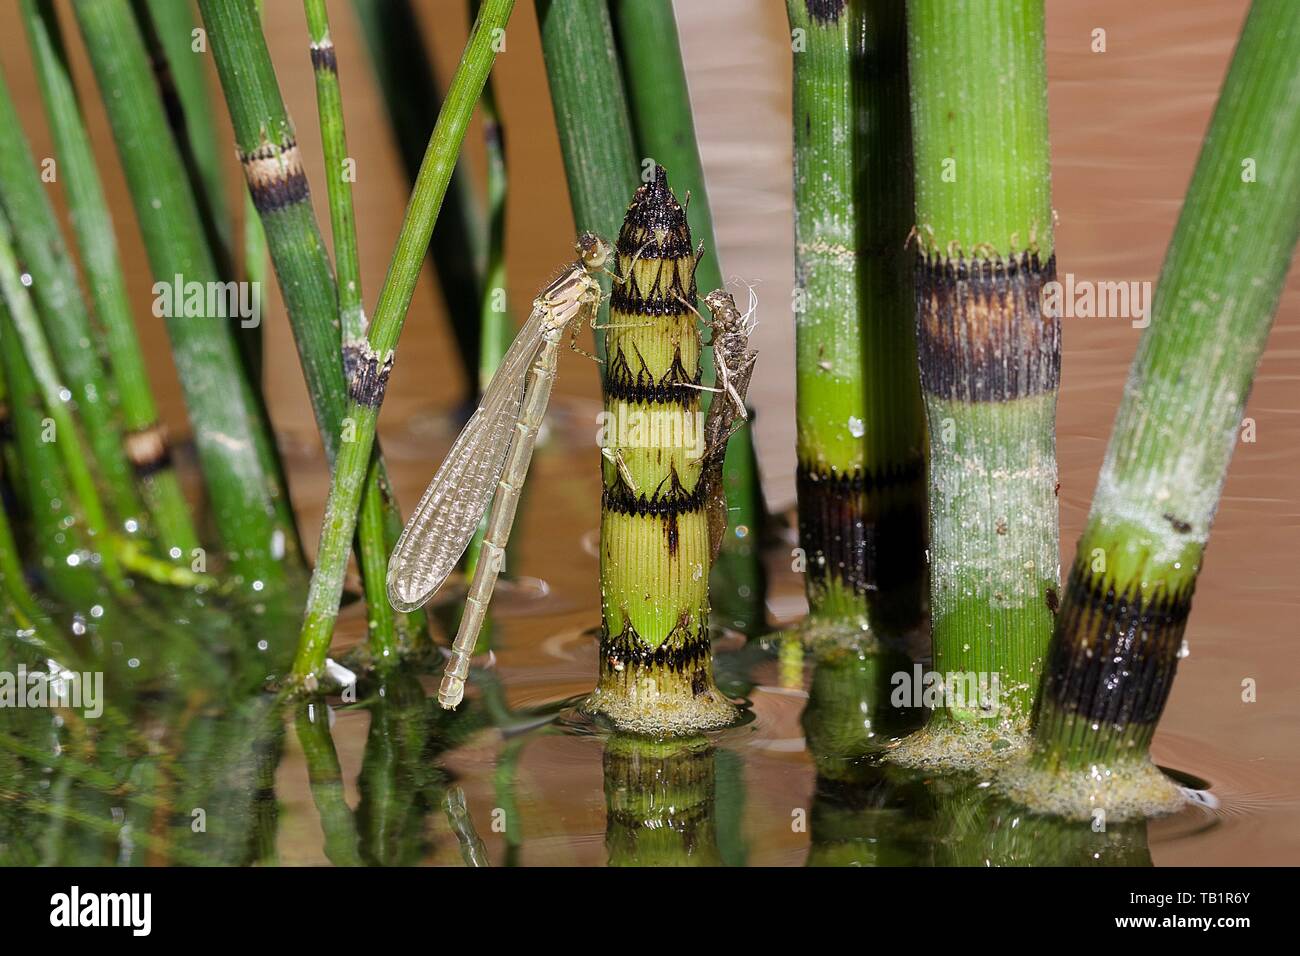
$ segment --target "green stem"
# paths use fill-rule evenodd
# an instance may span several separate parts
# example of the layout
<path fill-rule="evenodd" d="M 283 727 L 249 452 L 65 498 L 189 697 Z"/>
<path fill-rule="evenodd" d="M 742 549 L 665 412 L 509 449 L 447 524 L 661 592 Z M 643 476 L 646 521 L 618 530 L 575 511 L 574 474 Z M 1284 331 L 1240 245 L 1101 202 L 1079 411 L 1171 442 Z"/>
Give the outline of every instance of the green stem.
<path fill-rule="evenodd" d="M 205 305 L 201 315 L 180 314 L 190 310 L 172 307 L 167 326 L 218 530 L 236 573 L 256 589 L 277 588 L 300 564 L 295 526 L 278 478 L 274 446 L 266 428 L 259 403 L 244 374 L 228 319 L 213 315 Z M 159 294 L 180 278 L 210 291 L 218 286 L 219 274 L 204 238 L 201 221 L 180 156 L 169 131 L 139 31 L 124 0 L 78 0 L 75 11 L 108 114 Z"/>
<path fill-rule="evenodd" d="M 486 389 L 507 351 L 513 335 L 513 328 L 508 308 L 506 264 L 504 255 L 506 203 L 508 182 L 505 155 L 504 132 L 498 110 L 493 82 L 490 77 L 480 98 L 487 166 L 487 195 L 488 213 L 487 258 L 482 301 L 479 308 L 480 324 L 477 391 L 479 395 Z M 485 514 L 461 562 L 466 579 L 472 581 L 489 517 Z M 478 646 L 488 646 L 491 636 L 491 621 L 485 619 Z M 481 4 L 480 0 L 470 0 L 471 15 L 475 17 Z"/>
<path fill-rule="evenodd" d="M 76 236 L 96 317 L 104 330 L 104 338 L 119 393 L 122 422 L 126 430 L 126 450 L 165 551 L 173 560 L 190 556 L 199 543 L 173 463 L 165 428 L 159 420 L 127 293 L 112 222 L 85 127 L 82 120 L 53 8 L 46 0 L 23 0 L 23 14 L 53 136 L 62 166 L 71 222 Z"/>
<path fill-rule="evenodd" d="M 888 0 L 854 0 L 840 5 L 787 0 L 794 52 L 794 114 L 798 513 L 810 615 L 800 630 L 808 634 L 868 631 L 896 637 L 919 624 L 924 583 L 924 422 L 917 377 L 910 260 L 903 251 L 913 217 L 905 28 L 902 6 Z"/>
<path fill-rule="evenodd" d="M 412 0 L 353 0 L 353 7 L 363 34 L 409 182 L 415 183 L 433 127 L 443 103 Z M 429 250 L 466 376 L 467 393 L 473 394 L 481 347 L 478 322 L 473 321 L 483 297 L 487 234 L 468 167 L 458 160 L 432 235 Z"/>
<path fill-rule="evenodd" d="M 204 51 L 194 50 L 196 25 L 192 3 L 169 0 L 133 0 L 174 136 L 190 180 L 213 257 L 223 278 L 236 279 L 232 220 L 223 179 L 225 147 L 218 142 L 216 116 L 210 94 Z M 265 276 L 265 236 L 245 194 L 244 243 L 244 280 L 252 283 L 261 308 L 260 282 Z M 262 324 L 237 330 L 236 339 L 250 381 L 260 385 L 262 369 Z"/>
<path fill-rule="evenodd" d="M 645 0 L 610 4 L 637 146 L 644 162 L 659 163 L 671 171 L 677 190 L 690 197 L 686 212 L 693 236 L 703 244 L 706 254 L 696 265 L 696 286 L 705 292 L 725 287 L 686 78 L 671 0 Z M 727 443 L 722 479 L 727 499 L 727 534 L 713 572 L 715 601 L 721 588 L 730 624 L 742 624 L 741 630 L 762 627 L 766 586 L 758 545 L 766 517 L 750 429 L 740 429 Z M 702 356 L 703 384 L 714 384 L 713 351 L 705 350 Z M 705 391 L 701 402 L 706 412 L 713 395 Z"/>
<path fill-rule="evenodd" d="M 53 429 L 53 438 L 85 522 L 85 527 L 97 551 L 103 571 L 111 582 L 121 583 L 121 572 L 110 539 L 111 533 L 106 512 L 89 467 L 90 457 L 64 395 L 67 391 L 26 289 L 34 280 L 21 269 L 15 254 L 12 231 L 6 218 L 0 216 L 0 295 L 4 300 L 17 340 L 6 338 L 5 350 L 21 348 L 34 377 Z"/>
<path fill-rule="evenodd" d="M 253 0 L 201 0 L 200 4 L 231 118 L 249 190 L 262 222 L 288 314 L 313 409 L 328 461 L 333 464 L 348 433 L 344 418 L 346 385 L 345 354 L 357 355 L 359 344 L 340 340 L 339 301 L 326 252 L 310 202 L 310 193 L 290 119 L 283 102 Z M 377 463 L 374 482 L 367 482 L 357 547 L 366 594 L 371 645 L 377 659 L 387 659 L 397 651 L 397 623 L 384 590 L 388 546 L 396 541 L 401 522 L 381 463 Z M 359 320 L 359 281 L 354 260 L 350 296 Z M 328 24 L 321 28 L 321 39 L 328 39 Z M 339 158 L 336 175 L 345 175 Z M 325 48 L 332 63 L 332 44 Z M 355 260 L 355 234 L 351 251 Z"/>
<path fill-rule="evenodd" d="M 365 337 L 366 320 L 364 316 L 351 176 L 337 62 L 325 0 L 304 0 L 316 85 L 317 101 L 326 171 L 326 178 L 345 362 L 350 348 L 357 348 Z"/>
<path fill-rule="evenodd" d="M 396 347 L 428 244 L 474 107 L 485 84 L 515 0 L 486 0 L 475 22 L 426 151 L 368 333 L 368 342 L 351 384 L 349 403 L 344 420 L 353 422 L 352 440 L 342 444 L 336 461 L 326 508 L 316 566 L 312 579 L 293 676 L 311 684 L 323 666 L 333 632 L 362 485 L 374 441 L 376 423 Z"/>
<path fill-rule="evenodd" d="M 352 811 L 346 802 L 340 764 L 330 731 L 328 714 L 324 704 L 303 702 L 299 705 L 295 718 L 297 736 L 307 764 L 310 791 L 319 816 L 324 837 L 324 853 L 335 866 L 359 866 L 362 862 L 358 847 L 358 836 Z"/>
<path fill-rule="evenodd" d="M 68 482 L 57 443 L 50 440 L 52 432 L 42 396 L 20 343 L 4 296 L 0 294 L 0 351 L 13 430 L 16 463 L 15 478 L 21 477 L 29 523 L 26 533 L 46 590 L 78 610 L 88 609 L 100 598 L 100 587 L 89 561 L 83 560 L 85 525 Z"/>
<path fill-rule="evenodd" d="M 1060 321 L 1042 311 L 1041 290 L 1054 276 L 1043 0 L 909 0 L 907 20 L 916 184 L 916 323 L 922 387 L 930 433 L 930 538 L 933 666 L 949 689 L 913 755 L 923 758 L 928 744 L 940 763 L 969 751 L 953 734 L 968 729 L 995 750 L 1026 729 L 1060 583 L 1054 423 L 1060 364 Z"/>
<path fill-rule="evenodd" d="M 602 459 L 601 581 L 602 617 L 599 683 L 587 706 L 611 719 L 620 730 L 636 733 L 681 734 L 724 725 L 735 719 L 736 709 L 715 686 L 708 621 L 711 554 L 700 451 L 688 439 L 688 428 L 700 428 L 699 368 L 701 343 L 696 320 L 687 303 L 696 301 L 695 252 L 684 210 L 670 190 L 664 168 L 659 165 L 651 182 L 637 189 L 618 239 L 615 273 L 627 278 L 614 287 L 604 376 L 606 449 L 616 460 Z M 651 421 L 678 427 L 645 428 Z"/>
<path fill-rule="evenodd" d="M 626 97 L 606 0 L 535 0 L 555 118 L 568 184 L 576 230 L 610 238 L 619 232 L 627 207 L 627 198 L 638 186 L 638 166 Z M 596 353 L 604 357 L 604 333 L 596 330 Z M 602 304 L 598 325 L 606 325 L 608 305 Z"/>
<path fill-rule="evenodd" d="M 1149 318 L 1134 359 L 1052 639 L 1035 717 L 1034 763 L 1050 771 L 1147 763 L 1150 743 L 1174 679 L 1193 592 L 1232 454 L 1241 438 L 1245 402 L 1270 331 L 1300 225 L 1300 6 L 1283 0 L 1256 0 L 1248 15 L 1217 104 L 1161 272 Z"/>
<path fill-rule="evenodd" d="M 16 254 L 23 259 L 23 271 L 31 275 L 31 290 L 45 330 L 60 360 L 59 366 L 79 415 L 86 423 L 93 460 L 102 479 L 110 508 L 127 528 L 144 517 L 144 509 L 135 486 L 122 432 L 118 424 L 116 388 L 105 373 L 98 347 L 99 336 L 93 331 L 74 267 L 5 82 L 0 77 L 0 127 L 7 131 L 0 139 L 0 204 L 11 223 L 22 226 L 16 236 Z"/>

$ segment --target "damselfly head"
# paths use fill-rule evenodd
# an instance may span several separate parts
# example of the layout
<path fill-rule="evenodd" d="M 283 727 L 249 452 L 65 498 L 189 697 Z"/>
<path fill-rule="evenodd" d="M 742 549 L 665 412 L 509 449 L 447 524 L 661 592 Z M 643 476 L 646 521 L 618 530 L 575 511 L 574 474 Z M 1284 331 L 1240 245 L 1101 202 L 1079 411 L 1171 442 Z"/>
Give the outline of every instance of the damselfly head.
<path fill-rule="evenodd" d="M 612 256 L 612 249 L 609 243 L 600 237 L 592 233 L 583 233 L 576 244 L 576 250 L 585 268 L 592 272 L 603 269 Z"/>

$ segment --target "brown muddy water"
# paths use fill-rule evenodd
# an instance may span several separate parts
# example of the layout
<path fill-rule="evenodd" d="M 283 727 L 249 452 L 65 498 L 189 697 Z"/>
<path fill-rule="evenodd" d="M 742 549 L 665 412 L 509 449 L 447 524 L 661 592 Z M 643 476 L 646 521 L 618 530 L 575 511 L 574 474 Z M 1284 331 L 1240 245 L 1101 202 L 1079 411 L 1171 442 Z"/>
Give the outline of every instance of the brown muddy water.
<path fill-rule="evenodd" d="M 595 446 L 598 382 L 589 362 L 564 357 L 546 445 L 536 455 L 521 510 L 510 571 L 517 580 L 493 605 L 492 659 L 469 693 L 479 715 L 431 743 L 407 739 L 428 711 L 395 692 L 384 707 L 334 706 L 332 734 L 341 767 L 341 798 L 369 835 L 370 862 L 592 864 L 638 860 L 798 865 L 808 862 L 1086 862 L 1091 850 L 1074 834 L 1046 833 L 1060 853 L 1035 854 L 978 838 L 1001 827 L 961 808 L 972 801 L 930 780 L 894 784 L 836 770 L 835 740 L 862 734 L 861 701 L 872 676 L 852 660 L 813 681 L 813 665 L 747 650 L 738 634 L 721 636 L 718 667 L 725 688 L 750 698 L 754 719 L 713 739 L 713 751 L 673 758 L 626 757 L 578 722 L 544 720 L 592 688 L 596 673 L 598 462 Z M 1152 822 L 1102 862 L 1269 865 L 1300 863 L 1300 673 L 1296 666 L 1300 537 L 1300 278 L 1291 275 L 1248 408 L 1257 440 L 1237 448 L 1187 632 L 1188 650 L 1153 748 L 1157 762 L 1207 781 L 1220 806 Z M 1084 281 L 1154 281 L 1246 6 L 1245 0 L 1072 3 L 1048 0 L 1048 62 L 1059 270 Z M 677 10 L 725 274 L 753 283 L 759 296 L 756 442 L 769 506 L 788 512 L 794 500 L 794 396 L 791 245 L 790 60 L 783 4 L 756 0 L 678 1 Z M 517 311 L 568 255 L 573 232 L 531 4 L 521 1 L 496 73 L 512 180 L 508 223 L 509 293 Z M 382 419 L 381 435 L 402 503 L 413 504 L 451 441 L 462 382 L 432 276 L 418 287 Z M 1069 554 L 1081 529 L 1138 332 L 1127 319 L 1066 318 L 1058 424 L 1063 548 Z M 400 221 L 406 188 L 347 3 L 332 10 L 357 182 L 364 287 L 372 304 Z M 290 465 L 292 491 L 308 546 L 313 548 L 328 480 L 277 290 L 271 289 L 267 317 L 268 400 Z M 312 865 L 330 860 L 301 742 L 287 714 L 282 755 L 247 814 L 270 814 L 261 859 Z M 78 47 L 79 79 L 116 210 L 147 347 L 169 425 L 184 435 L 184 415 L 161 328 L 147 314 L 149 278 L 102 113 Z M 313 90 L 300 4 L 266 3 L 267 31 L 323 221 L 327 222 Z M 16 7 L 0 8 L 0 53 L 38 157 L 50 151 Z M 467 24 L 460 0 L 424 0 L 423 25 L 444 74 L 459 52 Z M 803 614 L 802 586 L 784 545 L 769 550 L 769 620 L 777 626 Z M 630 848 L 629 820 L 660 819 L 665 842 Z M 338 654 L 364 634 L 362 609 L 353 604 L 340 617 Z M 480 184 L 482 145 L 472 130 L 468 149 Z M 1106 53 L 1090 51 L 1096 28 L 1106 30 Z M 1247 679 L 1258 687 L 1255 702 L 1242 701 Z M 427 695 L 436 688 L 436 674 L 421 678 Z"/>

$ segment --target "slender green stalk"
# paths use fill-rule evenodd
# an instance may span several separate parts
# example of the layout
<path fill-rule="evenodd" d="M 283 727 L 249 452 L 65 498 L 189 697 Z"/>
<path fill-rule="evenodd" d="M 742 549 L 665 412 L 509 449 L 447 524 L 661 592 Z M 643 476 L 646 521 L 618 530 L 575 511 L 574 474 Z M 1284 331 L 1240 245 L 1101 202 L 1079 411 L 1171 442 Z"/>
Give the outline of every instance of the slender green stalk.
<path fill-rule="evenodd" d="M 669 188 L 665 170 L 659 166 L 652 181 L 637 189 L 618 239 L 616 273 L 627 278 L 616 285 L 611 302 L 605 373 L 605 448 L 614 458 L 604 458 L 601 533 L 602 624 L 599 684 L 586 706 L 610 718 L 622 731 L 679 735 L 730 723 L 737 711 L 714 685 L 708 617 L 711 551 L 701 472 L 700 336 L 690 304 L 696 300 L 695 252 L 684 210 Z"/>
<path fill-rule="evenodd" d="M 1060 319 L 1042 310 L 1041 290 L 1056 274 L 1053 247 L 1042 0 L 909 0 L 907 19 L 916 183 L 916 323 L 921 380 L 930 433 L 929 499 L 933 665 L 947 691 L 926 729 L 903 750 L 904 759 L 959 762 L 1002 750 L 1025 732 L 1057 601 L 1059 566 L 1054 419 L 1060 367 Z"/>
<path fill-rule="evenodd" d="M 374 441 L 377 419 L 397 345 L 427 246 L 474 107 L 485 84 L 514 4 L 513 0 L 486 0 L 474 25 L 428 145 L 368 333 L 368 342 L 350 385 L 350 396 L 345 418 L 353 423 L 352 440 L 342 444 L 335 464 L 298 651 L 293 668 L 293 677 L 311 687 L 325 662 L 337 612 L 363 481 Z"/>
<path fill-rule="evenodd" d="M 223 177 L 225 150 L 220 145 L 203 52 L 194 48 L 194 31 L 197 25 L 192 3 L 169 0 L 132 0 L 140 30 L 149 53 L 170 126 L 187 170 L 214 259 L 224 274 L 230 275 L 233 248 L 231 216 L 228 209 Z"/>
<path fill-rule="evenodd" d="M 617 234 L 622 224 L 628 196 L 636 189 L 638 166 L 626 97 L 606 0 L 535 0 L 543 50 L 575 224 L 578 232 L 591 232 L 606 238 Z M 604 333 L 596 330 L 596 354 L 604 356 Z M 607 305 L 602 305 L 598 324 L 606 325 Z"/>
<path fill-rule="evenodd" d="M 361 866 L 356 827 L 352 812 L 345 799 L 341 768 L 330 730 L 327 712 L 324 704 L 303 702 L 298 707 L 295 717 L 296 732 L 307 765 L 311 795 L 319 816 L 324 837 L 324 853 L 335 866 Z"/>
<path fill-rule="evenodd" d="M 906 36 L 902 6 L 887 0 L 854 0 L 838 3 L 787 0 L 794 64 L 795 293 L 797 404 L 797 482 L 800 541 L 810 615 L 797 629 L 806 636 L 870 634 L 896 637 L 920 623 L 924 576 L 924 421 L 918 386 L 912 318 L 911 262 L 904 249 L 913 214 L 907 88 Z"/>
<path fill-rule="evenodd" d="M 688 197 L 687 214 L 693 235 L 703 244 L 706 254 L 696 265 L 697 288 L 706 291 L 723 288 L 724 283 L 674 14 L 671 0 L 646 0 L 623 2 L 610 3 L 637 146 L 644 163 L 651 160 L 671 170 L 678 190 Z M 740 429 L 728 441 L 722 479 L 727 499 L 728 528 L 713 573 L 713 599 L 724 604 L 728 623 L 744 631 L 763 627 L 766 585 L 758 547 L 765 518 L 761 489 L 750 429 Z M 704 350 L 702 384 L 714 384 L 713 351 Z M 711 393 L 703 393 L 705 411 L 711 400 Z"/>
<path fill-rule="evenodd" d="M 237 319 L 221 317 L 206 303 L 197 316 L 173 301 L 167 326 L 218 530 L 236 573 L 256 589 L 275 588 L 301 565 L 293 519 L 278 479 L 275 452 L 258 403 L 240 364 L 230 323 Z M 113 131 L 159 293 L 177 281 L 211 290 L 220 287 L 219 274 L 203 236 L 202 225 L 180 156 L 170 134 L 141 37 L 125 0 L 78 0 L 75 11 Z"/>
<path fill-rule="evenodd" d="M 104 368 L 88 312 L 82 298 L 74 265 L 65 245 L 37 165 L 21 127 L 6 82 L 0 77 L 0 141 L 0 205 L 11 222 L 22 226 L 16 236 L 16 253 L 23 259 L 23 270 L 31 276 L 31 291 L 47 335 L 59 357 L 59 367 L 81 418 L 85 421 L 94 461 L 113 513 L 128 529 L 145 517 L 143 506 L 136 489 L 122 431 L 117 420 L 117 392 Z"/>
<path fill-rule="evenodd" d="M 13 471 L 15 479 L 21 478 L 21 488 L 29 518 L 26 531 L 44 589 L 76 609 L 90 608 L 98 598 L 100 587 L 90 562 L 84 560 L 85 520 L 78 512 L 56 442 L 49 440 L 54 433 L 37 383 L 20 344 L 4 296 L 0 294 L 0 350 L 9 405 L 17 467 Z"/>
<path fill-rule="evenodd" d="M 340 339 L 340 305 L 326 252 L 311 205 L 310 193 L 297 145 L 261 29 L 254 0 L 201 0 L 200 4 L 231 117 L 249 192 L 260 216 L 287 309 L 311 402 L 328 461 L 333 464 L 348 432 L 344 417 L 346 388 L 345 365 L 356 366 L 363 343 Z M 394 656 L 398 645 L 397 623 L 385 593 L 386 555 L 400 533 L 401 522 L 381 462 L 375 466 L 375 481 L 367 482 L 357 545 L 366 595 L 372 652 L 381 660 Z M 335 98 L 331 112 L 341 138 L 342 119 L 333 54 L 327 23 L 312 32 L 319 85 L 321 71 L 332 73 Z M 355 232 L 344 225 L 342 232 L 351 232 L 352 240 L 345 239 L 341 257 L 352 256 L 349 302 L 356 315 L 349 321 L 360 322 L 360 284 L 355 259 Z M 341 157 L 329 179 L 346 175 Z M 351 203 L 331 196 L 331 209 Z"/>
<path fill-rule="evenodd" d="M 353 0 L 353 7 L 367 47 L 408 179 L 414 184 L 443 101 L 438 88 L 432 62 L 422 38 L 420 25 L 411 0 Z M 466 375 L 467 392 L 474 393 L 475 373 L 482 350 L 479 324 L 473 321 L 484 294 L 487 229 L 482 217 L 469 169 L 458 160 L 432 235 L 429 251 Z"/>
<path fill-rule="evenodd" d="M 494 85 L 490 77 L 479 100 L 487 161 L 487 202 L 488 214 L 487 259 L 482 301 L 479 310 L 480 319 L 479 360 L 477 387 L 480 394 L 486 389 L 506 353 L 514 333 L 508 308 L 506 266 L 504 253 L 507 189 L 504 132 L 497 106 Z M 464 556 L 463 565 L 466 580 L 473 579 L 489 517 L 485 514 Z M 491 636 L 491 620 L 485 620 L 477 646 L 487 646 Z M 470 0 L 471 15 L 475 17 L 481 4 L 480 0 Z"/>
<path fill-rule="evenodd" d="M 1103 777 L 1094 768 L 1105 766 L 1119 782 L 1150 766 L 1147 751 L 1174 679 L 1192 597 L 1258 361 L 1266 343 L 1300 227 L 1300 6 L 1281 0 L 1256 0 L 1248 15 L 1210 124 L 1155 292 L 1149 326 L 1142 333 L 1056 623 L 1035 713 L 1033 764 L 1062 780 Z M 1077 788 L 1063 787 L 1057 796 L 1075 796 Z"/>
<path fill-rule="evenodd" d="M 6 510 L 0 506 L 0 589 L 4 609 L 13 619 L 18 628 L 33 632 L 39 625 L 48 626 L 47 618 L 37 603 L 28 585 L 23 569 L 22 561 Z M 6 317 L 0 317 L 0 341 L 6 341 L 11 326 Z"/>
<path fill-rule="evenodd" d="M 175 559 L 189 556 L 199 543 L 172 460 L 166 430 L 159 421 L 127 294 L 111 218 L 90 144 L 81 116 L 52 6 L 45 0 L 23 0 L 23 14 L 51 129 L 62 168 L 71 219 L 95 313 L 102 329 L 119 394 L 122 423 L 126 430 L 126 451 L 166 554 Z"/>
<path fill-rule="evenodd" d="M 224 184 L 225 146 L 220 146 L 203 51 L 195 49 L 196 22 L 192 3 L 169 0 L 133 0 L 141 30 L 150 54 L 167 115 L 193 189 L 213 258 L 224 278 L 236 279 L 232 220 Z M 261 315 L 261 281 L 265 279 L 266 264 L 265 238 L 247 193 L 244 197 L 243 248 L 244 280 L 252 283 Z M 251 383 L 260 383 L 262 371 L 262 324 L 236 330 L 237 343 Z"/>
<path fill-rule="evenodd" d="M 303 0 L 310 40 L 310 49 L 316 83 L 317 101 L 326 171 L 326 178 L 345 362 L 364 339 L 366 322 L 364 317 L 354 208 L 340 82 L 325 0 Z"/>
<path fill-rule="evenodd" d="M 0 295 L 4 299 L 15 338 L 6 337 L 5 350 L 21 349 L 34 377 L 52 427 L 52 436 L 84 519 L 87 532 L 98 553 L 99 563 L 110 581 L 120 580 L 120 571 L 111 541 L 107 514 L 89 467 L 90 457 L 65 396 L 67 391 L 26 288 L 33 283 L 33 278 L 22 270 L 15 254 L 13 234 L 6 219 L 0 216 Z"/>

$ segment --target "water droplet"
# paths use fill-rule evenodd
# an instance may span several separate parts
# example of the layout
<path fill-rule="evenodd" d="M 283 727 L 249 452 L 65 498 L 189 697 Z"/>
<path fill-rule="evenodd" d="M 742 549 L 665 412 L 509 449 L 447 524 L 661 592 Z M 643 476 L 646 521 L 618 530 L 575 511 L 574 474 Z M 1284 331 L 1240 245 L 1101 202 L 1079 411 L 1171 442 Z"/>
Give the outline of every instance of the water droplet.
<path fill-rule="evenodd" d="M 30 273 L 23 272 L 20 277 L 20 282 L 25 287 L 31 287 L 33 284 L 33 278 Z"/>
<path fill-rule="evenodd" d="M 91 607 L 90 612 L 92 618 L 98 619 L 102 617 L 104 613 L 104 608 L 100 605 L 96 604 Z"/>
<path fill-rule="evenodd" d="M 866 429 L 864 420 L 850 415 L 848 422 L 848 427 L 851 435 L 856 438 L 864 437 Z"/>
<path fill-rule="evenodd" d="M 133 534 L 139 530 L 139 524 L 135 519 L 131 518 L 124 521 L 124 527 L 127 532 Z"/>

